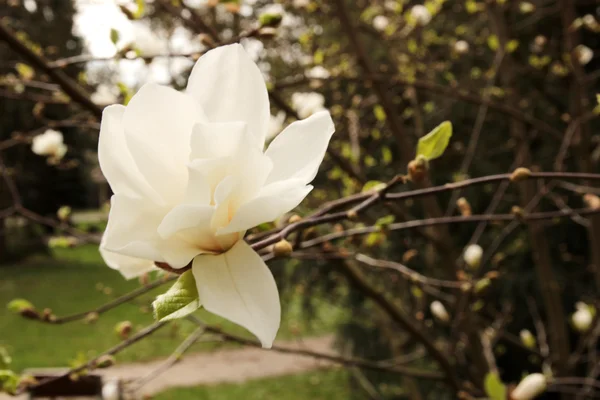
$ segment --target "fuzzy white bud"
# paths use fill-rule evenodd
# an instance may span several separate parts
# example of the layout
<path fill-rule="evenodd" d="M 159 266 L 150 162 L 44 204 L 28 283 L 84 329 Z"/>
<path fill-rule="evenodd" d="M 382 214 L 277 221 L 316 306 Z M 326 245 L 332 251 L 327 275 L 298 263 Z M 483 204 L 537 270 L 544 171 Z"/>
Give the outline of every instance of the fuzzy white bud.
<path fill-rule="evenodd" d="M 49 157 L 53 159 L 59 160 L 67 153 L 67 146 L 63 142 L 63 136 L 61 132 L 49 129 L 43 133 L 34 137 L 32 143 L 32 150 L 35 154 Z"/>
<path fill-rule="evenodd" d="M 545 391 L 547 387 L 547 378 L 543 374 L 539 373 L 532 373 L 534 374 L 527 375 L 517 386 L 512 392 L 510 396 L 512 400 L 532 400 Z"/>
<path fill-rule="evenodd" d="M 585 65 L 589 63 L 593 58 L 594 54 L 592 50 L 588 47 L 584 45 L 580 45 L 575 48 L 575 53 L 577 60 L 581 65 Z"/>
<path fill-rule="evenodd" d="M 102 386 L 102 399 L 105 400 L 120 400 L 120 386 L 118 381 L 116 380 L 111 380 L 107 382 Z"/>
<path fill-rule="evenodd" d="M 576 304 L 577 311 L 572 314 L 571 320 L 574 327 L 577 331 L 581 332 L 585 332 L 589 329 L 591 325 L 593 320 L 593 316 L 589 306 L 581 301 Z"/>
<path fill-rule="evenodd" d="M 454 49 L 457 54 L 464 54 L 468 53 L 469 49 L 469 43 L 464 40 L 458 40 L 454 45 Z"/>
<path fill-rule="evenodd" d="M 389 21 L 388 18 L 382 15 L 377 15 L 379 16 L 374 17 L 372 23 L 373 21 L 373 27 L 379 31 L 384 31 L 387 27 L 389 25 Z"/>
<path fill-rule="evenodd" d="M 483 251 L 482 247 L 476 244 L 473 244 L 466 247 L 464 251 L 463 258 L 465 262 L 470 268 L 474 269 L 478 268 L 481 262 Z"/>
<path fill-rule="evenodd" d="M 425 6 L 421 5 L 416 5 L 412 7 L 410 12 L 411 16 L 414 20 L 416 24 L 422 26 L 427 25 L 431 21 L 432 17 L 431 13 Z"/>
<path fill-rule="evenodd" d="M 433 301 L 430 305 L 430 310 L 433 315 L 438 319 L 441 321 L 447 322 L 450 320 L 450 316 L 445 307 L 441 302 L 436 300 L 437 301 Z"/>
<path fill-rule="evenodd" d="M 534 335 L 528 330 L 525 329 L 520 331 L 520 337 L 522 344 L 526 347 L 530 349 L 534 348 L 536 344 L 536 339 Z"/>

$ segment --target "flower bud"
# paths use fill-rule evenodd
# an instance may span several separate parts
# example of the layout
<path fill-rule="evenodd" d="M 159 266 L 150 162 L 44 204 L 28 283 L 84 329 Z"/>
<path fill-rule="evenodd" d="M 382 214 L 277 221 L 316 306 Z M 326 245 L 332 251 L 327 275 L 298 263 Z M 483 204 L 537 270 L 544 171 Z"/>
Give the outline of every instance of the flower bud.
<path fill-rule="evenodd" d="M 580 65 L 585 65 L 589 63 L 592 59 L 594 55 L 593 51 L 588 47 L 584 45 L 579 45 L 574 49 L 575 55 L 576 58 Z"/>
<path fill-rule="evenodd" d="M 93 323 L 97 321 L 99 317 L 99 314 L 96 312 L 91 312 L 87 314 L 84 321 L 89 324 Z"/>
<path fill-rule="evenodd" d="M 68 206 L 63 206 L 58 209 L 57 214 L 58 219 L 64 222 L 65 220 L 66 222 L 71 214 L 72 208 Z"/>
<path fill-rule="evenodd" d="M 541 394 L 546 390 L 547 384 L 547 379 L 543 374 L 539 373 L 534 373 L 525 377 L 510 394 L 510 398 L 513 400 L 532 400 L 536 397 Z"/>
<path fill-rule="evenodd" d="M 426 6 L 420 5 L 416 5 L 411 8 L 410 15 L 414 21 L 416 25 L 423 26 L 427 25 L 431 21 L 432 17 L 431 13 Z"/>
<path fill-rule="evenodd" d="M 293 249 L 292 245 L 286 240 L 282 239 L 273 246 L 273 252 L 276 257 L 283 257 L 288 256 L 292 253 Z"/>
<path fill-rule="evenodd" d="M 591 194 L 586 194 L 583 196 L 583 200 L 587 207 L 588 207 L 595 210 L 600 209 L 600 199 L 597 195 Z"/>
<path fill-rule="evenodd" d="M 119 400 L 121 397 L 121 393 L 120 384 L 118 380 L 111 380 L 103 384 L 102 389 L 102 399 L 107 400 Z"/>
<path fill-rule="evenodd" d="M 97 361 L 95 363 L 95 367 L 98 368 L 107 368 L 113 366 L 116 362 L 114 357 L 109 355 L 104 355 L 100 357 L 99 357 Z"/>
<path fill-rule="evenodd" d="M 465 249 L 463 254 L 463 258 L 466 264 L 472 269 L 477 269 L 480 265 L 483 253 L 482 247 L 476 244 L 471 244 Z"/>
<path fill-rule="evenodd" d="M 281 23 L 283 17 L 281 14 L 277 13 L 265 13 L 259 16 L 259 21 L 261 25 L 261 27 L 278 27 Z"/>
<path fill-rule="evenodd" d="M 571 319 L 573 326 L 578 332 L 582 333 L 587 331 L 590 327 L 593 321 L 593 316 L 589 306 L 582 302 L 578 302 L 576 306 L 577 310 L 572 316 Z"/>
<path fill-rule="evenodd" d="M 468 216 L 472 215 L 472 210 L 470 205 L 467 199 L 463 197 L 462 197 L 457 200 L 456 204 L 462 216 Z"/>
<path fill-rule="evenodd" d="M 123 339 L 127 339 L 131 333 L 133 329 L 133 324 L 129 321 L 123 321 L 119 323 L 118 323 L 115 328 L 116 333 Z"/>
<path fill-rule="evenodd" d="M 291 224 L 299 222 L 299 221 L 303 219 L 298 215 L 296 213 L 289 218 L 288 223 Z"/>
<path fill-rule="evenodd" d="M 523 180 L 527 179 L 531 176 L 531 172 L 528 168 L 520 167 L 516 169 L 515 169 L 511 175 L 510 177 L 510 181 L 515 182 L 523 181 Z"/>
<path fill-rule="evenodd" d="M 536 339 L 534 335 L 528 330 L 524 329 L 520 331 L 520 335 L 521 343 L 526 347 L 530 349 L 533 349 L 536 345 Z"/>
<path fill-rule="evenodd" d="M 433 315 L 439 320 L 444 322 L 448 322 L 450 320 L 450 316 L 445 307 L 441 302 L 436 300 L 437 301 L 433 301 L 430 305 L 430 310 Z"/>
<path fill-rule="evenodd" d="M 532 12 L 535 11 L 535 5 L 529 2 L 526 2 L 524 1 L 519 4 L 519 11 L 523 14 L 527 14 Z"/>
<path fill-rule="evenodd" d="M 384 31 L 388 26 L 389 22 L 388 18 L 382 15 L 378 15 L 373 18 L 373 26 L 376 30 L 380 31 Z"/>
<path fill-rule="evenodd" d="M 468 53 L 469 49 L 469 43 L 464 40 L 459 40 L 455 42 L 454 47 L 454 51 L 458 54 L 462 55 Z"/>
<path fill-rule="evenodd" d="M 428 170 L 428 161 L 423 157 L 418 157 L 414 160 L 410 161 L 407 168 L 408 170 L 408 175 L 410 180 L 416 183 L 422 181 L 426 175 Z"/>
<path fill-rule="evenodd" d="M 273 27 L 263 27 L 259 29 L 258 34 L 260 37 L 265 38 L 272 38 L 276 36 L 277 34 L 277 29 Z"/>

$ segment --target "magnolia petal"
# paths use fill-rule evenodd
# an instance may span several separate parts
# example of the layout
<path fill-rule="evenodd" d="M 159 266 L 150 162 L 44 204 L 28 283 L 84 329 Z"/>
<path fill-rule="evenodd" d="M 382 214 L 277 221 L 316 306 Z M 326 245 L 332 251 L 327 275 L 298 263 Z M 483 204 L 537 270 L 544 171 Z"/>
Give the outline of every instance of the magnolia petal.
<path fill-rule="evenodd" d="M 192 202 L 196 204 L 199 203 L 193 200 L 195 198 L 202 200 L 201 204 L 207 204 L 203 202 L 208 196 L 208 204 L 212 204 L 215 190 L 218 185 L 228 174 L 230 167 L 233 163 L 233 157 L 219 157 L 221 158 L 201 159 L 196 159 L 188 164 L 188 170 L 190 174 L 188 187 L 184 199 L 185 202 Z M 201 176 L 205 183 L 198 181 L 200 185 L 206 184 L 207 186 L 196 186 L 196 182 L 191 182 Z"/>
<path fill-rule="evenodd" d="M 232 200 L 236 186 L 238 182 L 237 178 L 233 176 L 228 176 L 220 182 L 215 191 L 214 197 L 215 205 L 215 212 L 211 224 L 212 231 L 215 232 L 222 227 L 227 226 L 233 215 Z M 215 237 L 221 249 L 226 250 L 230 248 L 239 240 L 240 236 L 237 232 L 231 232 L 227 235 L 219 235 Z"/>
<path fill-rule="evenodd" d="M 326 111 L 321 111 L 304 120 L 292 123 L 272 141 L 265 153 L 273 162 L 273 169 L 266 183 L 270 183 L 290 179 L 300 179 L 305 185 L 313 180 L 324 157 L 330 139 L 335 130 L 330 114 Z"/>
<path fill-rule="evenodd" d="M 101 245 L 99 249 L 101 255 L 107 265 L 111 268 L 119 271 L 125 279 L 132 279 L 143 275 L 156 269 L 156 267 L 153 261 L 139 258 L 131 257 L 108 251 Z"/>
<path fill-rule="evenodd" d="M 273 221 L 298 206 L 301 202 L 313 188 L 311 185 L 305 185 L 299 180 L 289 180 L 274 183 L 263 187 L 257 196 L 252 200 L 240 206 L 227 226 L 216 231 L 219 235 L 233 232 L 244 231 L 262 223 Z"/>
<path fill-rule="evenodd" d="M 195 123 L 204 120 L 199 107 L 191 97 L 174 89 L 154 84 L 146 84 L 134 95 L 126 108 L 123 119 L 127 143 L 133 157 L 139 169 L 153 189 L 169 202 L 174 203 L 182 196 L 185 189 L 187 178 L 186 162 L 189 156 L 189 146 L 192 129 Z"/>
<path fill-rule="evenodd" d="M 201 123 L 194 125 L 190 143 L 191 147 L 190 160 L 208 158 L 217 158 L 231 156 L 236 154 L 244 139 L 254 139 L 251 141 L 256 142 L 256 138 L 247 132 L 247 123 L 237 121 L 235 122 Z M 255 146 L 260 147 L 257 143 Z"/>
<path fill-rule="evenodd" d="M 270 271 L 259 255 L 244 241 L 240 240 L 226 253 L 219 255 L 202 255 L 195 258 L 192 266 L 192 270 L 197 286 L 200 302 L 208 311 L 227 319 L 246 328 L 258 338 L 264 348 L 270 348 L 274 340 L 280 325 L 281 310 L 278 292 L 274 279 Z"/>
<path fill-rule="evenodd" d="M 180 238 L 192 244 L 199 249 L 200 253 L 220 251 L 220 247 L 214 236 L 214 231 L 210 228 L 211 221 L 215 212 L 215 208 L 207 205 L 202 205 L 182 204 L 172 209 L 164 218 L 158 228 L 158 234 L 164 239 L 170 239 L 174 234 L 179 234 Z"/>
<path fill-rule="evenodd" d="M 121 105 L 112 105 L 105 108 L 103 112 L 99 138 L 98 153 L 98 158 L 102 172 L 110 185 L 113 192 L 130 196 L 149 197 L 156 201 L 159 198 L 155 191 L 150 187 L 145 178 L 140 172 L 127 146 L 123 125 L 123 116 L 125 111 L 125 107 Z"/>
<path fill-rule="evenodd" d="M 263 77 L 259 69 L 240 44 L 232 44 L 211 50 L 201 57 L 192 70 L 187 87 L 187 92 L 198 101 L 211 122 L 247 121 L 249 132 L 256 136 L 259 147 L 263 147 L 270 116 L 268 93 Z"/>
<path fill-rule="evenodd" d="M 183 204 L 209 205 L 211 203 L 212 195 L 212 188 L 208 179 L 206 170 L 201 167 L 197 169 L 188 166 L 188 182 L 183 200 Z"/>

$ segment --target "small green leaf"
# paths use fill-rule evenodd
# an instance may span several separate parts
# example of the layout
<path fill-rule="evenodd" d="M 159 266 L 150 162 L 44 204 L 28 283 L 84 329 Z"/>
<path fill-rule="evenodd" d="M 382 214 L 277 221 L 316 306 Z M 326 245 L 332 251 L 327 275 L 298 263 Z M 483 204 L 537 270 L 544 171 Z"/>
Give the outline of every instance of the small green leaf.
<path fill-rule="evenodd" d="M 17 313 L 19 313 L 27 309 L 35 309 L 35 308 L 32 303 L 24 299 L 14 299 L 8 303 L 7 308 L 11 311 Z"/>
<path fill-rule="evenodd" d="M 16 391 L 19 383 L 19 376 L 10 370 L 0 370 L 0 393 L 5 392 L 13 395 Z"/>
<path fill-rule="evenodd" d="M 26 64 L 22 63 L 16 63 L 15 67 L 20 77 L 24 80 L 31 80 L 34 76 L 35 75 L 34 70 L 32 67 Z"/>
<path fill-rule="evenodd" d="M 441 156 L 447 147 L 452 134 L 452 125 L 449 121 L 445 121 L 431 131 L 431 132 L 419 139 L 417 150 L 417 157 L 422 156 L 428 160 L 432 160 Z"/>
<path fill-rule="evenodd" d="M 313 60 L 316 65 L 319 65 L 323 63 L 324 59 L 324 52 L 321 50 L 316 50 L 313 56 Z"/>
<path fill-rule="evenodd" d="M 388 226 L 394 222 L 395 220 L 395 216 L 393 215 L 387 215 L 389 216 L 382 217 L 376 220 L 375 225 L 381 228 L 384 228 Z"/>
<path fill-rule="evenodd" d="M 519 41 L 515 39 L 514 39 L 507 42 L 505 48 L 508 53 L 513 53 L 519 46 Z"/>
<path fill-rule="evenodd" d="M 486 393 L 491 400 L 506 400 L 507 396 L 507 392 L 506 387 L 502 382 L 497 374 L 493 373 L 488 373 L 485 378 L 484 385 Z"/>
<path fill-rule="evenodd" d="M 145 11 L 145 0 L 136 0 L 137 9 L 136 10 L 133 14 L 134 18 L 137 19 L 141 18 L 143 15 Z"/>
<path fill-rule="evenodd" d="M 281 22 L 283 18 L 284 17 L 280 14 L 276 13 L 266 13 L 259 16 L 259 21 L 262 27 L 278 27 Z"/>
<path fill-rule="evenodd" d="M 375 116 L 378 121 L 383 122 L 386 120 L 386 114 L 382 106 L 380 105 L 376 105 L 373 110 Z"/>
<path fill-rule="evenodd" d="M 116 46 L 116 45 L 119 40 L 120 36 L 119 32 L 116 29 L 112 28 L 111 27 L 110 34 L 110 39 L 112 43 Z"/>
<path fill-rule="evenodd" d="M 487 40 L 487 43 L 489 48 L 494 51 L 498 49 L 499 45 L 499 41 L 497 36 L 495 35 L 490 35 Z"/>
<path fill-rule="evenodd" d="M 1 346 L 0 347 L 0 368 L 4 368 L 8 367 L 8 365 L 12 363 L 12 359 L 5 348 Z"/>
<path fill-rule="evenodd" d="M 195 280 L 191 271 L 185 271 L 179 278 L 171 288 L 166 293 L 161 295 L 153 302 L 153 306 L 156 319 L 163 321 L 181 318 L 191 313 L 200 307 L 198 295 Z"/>
<path fill-rule="evenodd" d="M 366 182 L 363 187 L 362 190 L 363 193 L 366 192 L 373 190 L 380 190 L 386 186 L 384 182 L 373 180 Z"/>

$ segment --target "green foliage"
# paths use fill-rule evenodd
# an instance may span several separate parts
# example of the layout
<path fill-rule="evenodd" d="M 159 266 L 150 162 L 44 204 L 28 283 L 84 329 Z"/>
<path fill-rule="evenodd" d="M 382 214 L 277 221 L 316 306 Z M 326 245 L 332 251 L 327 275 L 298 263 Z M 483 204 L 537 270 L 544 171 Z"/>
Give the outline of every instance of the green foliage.
<path fill-rule="evenodd" d="M 157 297 L 153 304 L 155 319 L 163 321 L 181 318 L 197 310 L 200 306 L 195 279 L 190 269 L 182 274 L 172 287 L 164 294 Z"/>
<path fill-rule="evenodd" d="M 507 396 L 507 392 L 506 385 L 502 382 L 497 374 L 493 373 L 488 373 L 485 378 L 484 385 L 486 393 L 491 400 L 506 400 Z"/>
<path fill-rule="evenodd" d="M 386 184 L 385 183 L 380 181 L 373 180 L 365 183 L 362 189 L 362 193 L 367 192 L 372 190 L 376 190 L 376 191 L 380 190 L 386 186 Z"/>
<path fill-rule="evenodd" d="M 112 43 L 116 46 L 120 38 L 120 34 L 119 31 L 113 28 L 111 28 L 110 33 L 110 39 Z"/>
<path fill-rule="evenodd" d="M 6 368 L 12 363 L 12 359 L 8 353 L 8 352 L 5 347 L 1 346 L 0 347 L 0 369 L 2 369 Z"/>
<path fill-rule="evenodd" d="M 386 118 L 386 114 L 382 106 L 380 105 L 375 105 L 374 109 L 373 107 L 373 112 L 377 120 L 381 122 L 385 122 Z"/>
<path fill-rule="evenodd" d="M 431 132 L 419 139 L 417 150 L 417 157 L 422 156 L 428 161 L 440 157 L 446 149 L 452 135 L 452 125 L 449 121 L 445 121 L 431 131 Z"/>
<path fill-rule="evenodd" d="M 11 394 L 15 393 L 19 383 L 19 376 L 10 370 L 0 370 L 0 393 L 5 392 Z"/>
<path fill-rule="evenodd" d="M 23 299 L 13 299 L 7 304 L 7 308 L 11 311 L 15 313 L 19 313 L 25 310 L 30 309 L 30 310 L 35 308 L 34 307 L 32 303 L 27 300 Z"/>
<path fill-rule="evenodd" d="M 266 13 L 259 16 L 259 23 L 264 27 L 278 27 L 281 22 L 283 18 L 284 17 L 280 14 Z"/>

